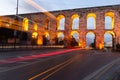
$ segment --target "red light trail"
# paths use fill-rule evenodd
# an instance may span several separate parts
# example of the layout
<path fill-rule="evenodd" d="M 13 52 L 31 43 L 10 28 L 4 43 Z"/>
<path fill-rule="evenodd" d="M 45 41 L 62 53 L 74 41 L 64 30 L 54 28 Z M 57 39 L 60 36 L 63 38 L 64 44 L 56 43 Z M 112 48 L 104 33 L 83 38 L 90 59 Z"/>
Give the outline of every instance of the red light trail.
<path fill-rule="evenodd" d="M 72 51 L 79 50 L 77 49 L 70 49 L 66 50 L 59 51 L 47 53 L 42 53 L 34 55 L 25 56 L 14 58 L 9 58 L 4 60 L 0 60 L 0 64 L 5 64 L 18 62 L 30 60 L 36 59 L 40 58 L 53 56 L 67 53 Z"/>

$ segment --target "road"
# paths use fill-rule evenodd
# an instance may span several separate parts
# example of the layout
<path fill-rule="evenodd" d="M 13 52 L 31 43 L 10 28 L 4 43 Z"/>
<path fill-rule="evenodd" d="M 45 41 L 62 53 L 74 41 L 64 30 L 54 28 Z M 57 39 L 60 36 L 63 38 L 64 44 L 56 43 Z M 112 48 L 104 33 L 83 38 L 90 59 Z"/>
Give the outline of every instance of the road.
<path fill-rule="evenodd" d="M 65 54 L 62 54 L 51 56 L 40 58 L 33 59 L 29 60 L 16 62 L 12 63 L 2 64 L 0 66 L 0 80 L 82 80 L 83 78 L 97 70 L 103 66 L 120 57 L 120 54 L 116 53 L 107 52 L 92 50 L 73 50 L 75 51 L 65 52 Z"/>

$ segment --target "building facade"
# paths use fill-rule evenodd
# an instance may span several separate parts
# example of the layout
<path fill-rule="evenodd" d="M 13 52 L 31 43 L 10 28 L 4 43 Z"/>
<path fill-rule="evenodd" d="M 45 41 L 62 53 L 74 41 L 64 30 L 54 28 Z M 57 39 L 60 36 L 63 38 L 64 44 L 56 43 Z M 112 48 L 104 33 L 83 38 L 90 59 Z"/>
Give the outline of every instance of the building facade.
<path fill-rule="evenodd" d="M 54 45 L 55 43 L 55 38 L 59 38 L 58 42 L 59 41 L 64 40 L 64 45 L 69 46 L 70 44 L 71 38 L 77 35 L 76 40 L 78 42 L 78 46 L 84 48 L 86 47 L 87 43 L 87 35 L 91 34 L 94 36 L 94 40 L 95 46 L 97 49 L 102 49 L 105 47 L 105 43 L 104 39 L 106 34 L 108 34 L 112 36 L 112 47 L 115 48 L 116 48 L 116 44 L 120 44 L 120 5 L 113 5 L 111 6 L 105 6 L 97 7 L 85 8 L 75 9 L 63 10 L 47 12 L 39 13 L 24 14 L 20 14 L 18 15 L 16 20 L 16 16 L 1 16 L 0 19 L 0 27 L 3 28 L 3 27 L 6 28 L 13 29 L 13 36 L 16 37 L 16 35 L 19 41 L 19 39 L 20 31 L 25 32 L 21 34 L 22 38 L 22 41 L 27 40 L 28 44 L 29 43 L 33 42 L 33 44 L 35 43 L 39 45 L 42 45 L 44 41 L 44 37 L 47 37 L 45 38 L 50 42 L 45 44 Z M 25 33 L 27 33 L 27 39 L 25 34 Z M 16 30 L 17 32 L 17 33 L 15 32 Z M 29 36 L 28 34 L 29 32 Z"/>

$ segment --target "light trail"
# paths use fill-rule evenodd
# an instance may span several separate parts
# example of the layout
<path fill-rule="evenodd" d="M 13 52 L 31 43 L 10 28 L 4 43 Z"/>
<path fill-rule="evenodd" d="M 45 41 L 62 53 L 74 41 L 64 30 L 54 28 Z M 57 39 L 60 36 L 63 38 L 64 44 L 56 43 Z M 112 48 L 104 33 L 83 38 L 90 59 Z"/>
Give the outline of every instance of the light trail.
<path fill-rule="evenodd" d="M 41 11 L 46 15 L 52 18 L 52 19 L 56 20 L 56 17 L 52 14 L 43 8 L 32 0 L 26 0 L 27 3 L 31 5 L 37 9 Z"/>
<path fill-rule="evenodd" d="M 35 54 L 37 55 L 24 56 L 15 58 L 11 58 L 3 60 L 0 60 L 0 65 L 3 64 L 13 63 L 18 62 L 30 60 L 36 59 L 40 58 L 53 56 L 67 53 L 73 51 L 78 50 L 80 49 L 67 49 L 69 50 L 64 50 L 55 52 L 45 53 Z"/>

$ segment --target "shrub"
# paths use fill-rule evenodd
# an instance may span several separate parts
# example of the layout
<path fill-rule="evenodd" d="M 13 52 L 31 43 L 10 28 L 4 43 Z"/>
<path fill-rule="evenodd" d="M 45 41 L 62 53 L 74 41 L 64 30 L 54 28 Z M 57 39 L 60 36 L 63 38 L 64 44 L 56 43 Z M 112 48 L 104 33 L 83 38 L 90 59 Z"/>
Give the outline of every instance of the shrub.
<path fill-rule="evenodd" d="M 120 49 L 120 44 L 116 44 L 116 48 L 119 49 Z"/>

